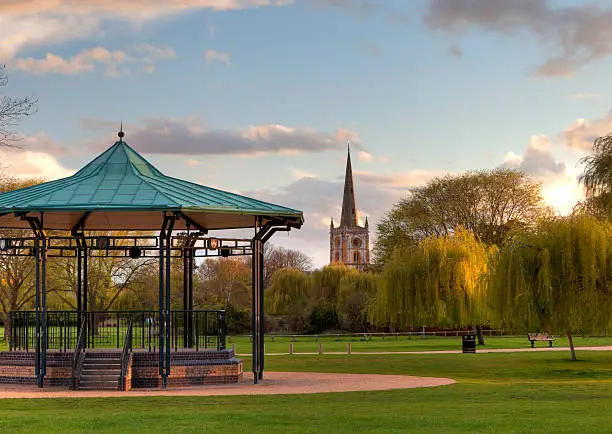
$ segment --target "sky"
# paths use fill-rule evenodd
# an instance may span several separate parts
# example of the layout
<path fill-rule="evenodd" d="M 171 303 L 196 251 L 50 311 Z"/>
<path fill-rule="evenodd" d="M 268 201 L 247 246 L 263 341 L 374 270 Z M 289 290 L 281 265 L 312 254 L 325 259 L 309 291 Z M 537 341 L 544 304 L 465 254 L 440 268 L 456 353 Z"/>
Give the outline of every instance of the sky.
<path fill-rule="evenodd" d="M 504 166 L 520 169 L 542 182 L 545 200 L 563 215 L 583 196 L 576 177 L 582 172 L 579 160 L 591 150 L 594 137 L 612 132 L 612 0 L 59 0 L 0 0 L 0 63 L 6 64 L 10 83 L 0 92 L 12 96 L 36 95 L 39 99 L 38 111 L 19 126 L 21 148 L 0 150 L 0 161 L 6 174 L 51 179 L 69 176 L 113 143 L 122 121 L 126 142 L 168 175 L 303 210 L 306 222 L 301 230 L 275 236 L 271 243 L 305 251 L 319 267 L 329 262 L 329 218 L 339 222 L 348 139 L 351 147 L 357 206 L 361 224 L 367 215 L 373 241 L 377 221 L 413 187 L 442 174 Z"/>

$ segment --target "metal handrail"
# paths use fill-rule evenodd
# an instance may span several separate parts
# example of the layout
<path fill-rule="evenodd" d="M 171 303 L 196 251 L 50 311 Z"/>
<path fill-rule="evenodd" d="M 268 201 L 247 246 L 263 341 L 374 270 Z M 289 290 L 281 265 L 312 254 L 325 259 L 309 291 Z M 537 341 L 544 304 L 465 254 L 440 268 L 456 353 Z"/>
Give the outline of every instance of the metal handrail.
<path fill-rule="evenodd" d="M 47 348 L 64 351 L 72 351 L 79 337 L 79 328 L 82 317 L 87 317 L 85 331 L 85 348 L 115 348 L 120 351 L 122 347 L 128 323 L 132 319 L 133 348 L 157 352 L 161 322 L 159 311 L 153 310 L 121 311 L 48 311 L 46 316 L 47 322 Z M 206 349 L 223 348 L 225 343 L 225 312 L 221 310 L 195 310 L 191 311 L 173 310 L 167 315 L 170 325 L 170 334 L 164 328 L 164 336 L 170 337 L 170 348 L 175 351 L 181 348 Z M 33 322 L 36 317 L 36 311 L 14 311 L 10 313 L 13 320 L 13 334 L 19 337 L 14 339 L 12 350 L 27 350 L 34 346 Z"/>
<path fill-rule="evenodd" d="M 80 376 L 80 372 L 82 364 L 83 355 L 85 347 L 85 337 L 86 317 L 83 317 L 80 324 L 78 337 L 73 355 L 72 364 L 72 388 L 75 389 L 77 388 L 77 383 Z"/>
<path fill-rule="evenodd" d="M 127 385 L 125 381 L 129 365 L 129 358 L 132 352 L 132 318 L 130 318 L 125 338 L 122 352 L 121 357 L 121 365 L 120 384 L 121 390 L 127 390 Z"/>

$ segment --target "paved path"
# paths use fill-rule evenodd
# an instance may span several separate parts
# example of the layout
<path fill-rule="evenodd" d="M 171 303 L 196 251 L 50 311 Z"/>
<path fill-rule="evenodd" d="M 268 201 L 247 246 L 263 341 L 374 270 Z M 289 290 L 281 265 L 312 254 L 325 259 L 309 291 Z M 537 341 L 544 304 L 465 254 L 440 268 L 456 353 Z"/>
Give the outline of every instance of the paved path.
<path fill-rule="evenodd" d="M 406 354 L 416 355 L 427 354 L 461 354 L 462 350 L 427 350 L 425 351 L 394 351 L 366 352 L 352 351 L 351 355 L 383 355 Z M 502 353 L 525 352 L 567 351 L 571 351 L 569 347 L 548 347 L 532 348 L 497 349 L 478 348 L 476 353 Z M 575 351 L 612 351 L 612 346 L 589 346 L 587 347 L 575 347 Z M 347 351 L 341 352 L 327 352 L 325 351 L 321 354 L 328 355 L 347 355 Z M 293 355 L 315 355 L 320 354 L 317 352 L 294 352 Z M 290 355 L 290 353 L 266 353 L 265 356 L 285 356 Z M 250 357 L 252 354 L 236 354 L 240 357 Z"/>
<path fill-rule="evenodd" d="M 8 385 L 0 385 L 0 399 L 15 398 L 44 398 L 131 397 L 158 396 L 210 396 L 245 395 L 307 394 L 335 392 L 372 391 L 442 386 L 454 383 L 456 381 L 448 378 L 423 377 L 392 375 L 297 372 L 264 372 L 264 379 L 254 386 L 251 373 L 245 373 L 242 381 L 238 384 L 183 387 L 165 390 L 153 389 L 136 389 L 129 392 L 111 391 L 75 391 L 57 387 L 38 389 L 34 386 Z"/>

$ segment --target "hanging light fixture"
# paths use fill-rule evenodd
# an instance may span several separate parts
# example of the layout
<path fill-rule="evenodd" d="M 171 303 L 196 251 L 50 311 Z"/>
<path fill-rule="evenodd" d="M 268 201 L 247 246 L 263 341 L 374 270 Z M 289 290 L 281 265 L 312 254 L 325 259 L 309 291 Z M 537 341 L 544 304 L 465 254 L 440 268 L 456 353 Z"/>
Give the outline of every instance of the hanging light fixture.
<path fill-rule="evenodd" d="M 11 248 L 11 239 L 5 238 L 0 238 L 0 251 L 5 251 Z"/>
<path fill-rule="evenodd" d="M 105 249 L 109 247 L 110 245 L 110 237 L 108 236 L 100 236 L 96 238 L 96 247 L 99 249 Z"/>

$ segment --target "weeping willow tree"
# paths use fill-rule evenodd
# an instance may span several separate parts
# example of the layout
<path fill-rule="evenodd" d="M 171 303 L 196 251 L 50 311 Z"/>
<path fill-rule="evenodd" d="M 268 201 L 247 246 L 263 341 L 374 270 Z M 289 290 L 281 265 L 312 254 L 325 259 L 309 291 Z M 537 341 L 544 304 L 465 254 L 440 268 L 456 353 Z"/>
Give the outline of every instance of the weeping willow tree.
<path fill-rule="evenodd" d="M 581 175 L 580 180 L 585 187 L 586 199 L 583 203 L 583 208 L 597 215 L 608 217 L 612 217 L 612 133 L 605 136 L 596 138 L 593 145 L 593 153 L 580 160 L 585 166 L 583 175 Z"/>
<path fill-rule="evenodd" d="M 341 280 L 337 297 L 337 309 L 341 328 L 345 330 L 356 331 L 367 331 L 369 323 L 368 314 L 368 308 L 371 301 L 375 296 L 377 289 L 378 275 L 351 269 Z"/>
<path fill-rule="evenodd" d="M 397 250 L 391 260 L 385 267 L 379 283 L 376 298 L 371 311 L 371 320 L 380 325 L 394 323 L 399 327 L 416 327 L 424 325 L 435 325 L 449 327 L 459 327 L 482 323 L 485 317 L 485 294 L 487 281 L 485 277 L 496 249 L 478 241 L 470 231 L 459 229 L 451 235 L 428 237 L 417 245 Z"/>
<path fill-rule="evenodd" d="M 308 323 L 308 315 L 307 308 L 312 290 L 312 284 L 309 275 L 297 269 L 288 268 L 278 270 L 273 274 L 270 288 L 266 290 L 265 297 L 265 302 L 266 310 L 271 314 L 284 316 L 293 330 L 303 331 Z"/>
<path fill-rule="evenodd" d="M 566 334 L 569 340 L 572 360 L 576 360 L 572 335 L 578 331 L 585 333 L 602 332 L 608 328 L 611 318 L 612 296 L 609 292 L 612 277 L 611 240 L 612 230 L 610 224 L 599 221 L 591 217 L 577 216 L 543 222 L 536 232 L 524 234 L 501 250 L 496 268 L 490 279 L 489 301 L 501 326 L 524 331 L 546 331 L 550 333 Z"/>
<path fill-rule="evenodd" d="M 312 274 L 313 288 L 313 296 L 317 297 L 322 302 L 328 302 L 335 305 L 340 289 L 341 279 L 355 270 L 354 270 L 341 263 L 332 263 L 319 270 L 315 270 Z"/>
<path fill-rule="evenodd" d="M 281 269 L 274 273 L 270 289 L 266 293 L 266 304 L 269 308 L 270 313 L 283 315 L 287 315 L 304 309 L 308 302 L 312 286 L 309 276 L 305 273 L 299 270 L 290 268 Z"/>

